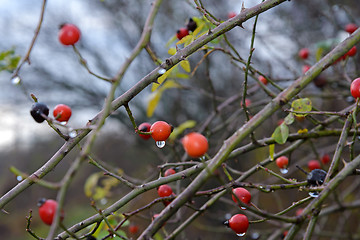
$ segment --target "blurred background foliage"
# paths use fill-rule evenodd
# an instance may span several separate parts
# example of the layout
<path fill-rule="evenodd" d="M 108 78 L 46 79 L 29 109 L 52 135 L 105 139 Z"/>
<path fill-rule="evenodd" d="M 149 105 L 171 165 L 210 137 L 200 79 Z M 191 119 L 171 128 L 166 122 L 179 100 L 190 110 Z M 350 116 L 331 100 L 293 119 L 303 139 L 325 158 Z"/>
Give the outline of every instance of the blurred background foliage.
<path fill-rule="evenodd" d="M 60 102 L 72 106 L 73 116 L 68 125 L 80 128 L 100 110 L 110 86 L 88 74 L 71 48 L 61 46 L 57 39 L 58 26 L 67 21 L 75 24 L 82 30 L 82 37 L 77 47 L 92 70 L 100 75 L 110 77 L 114 76 L 139 39 L 151 1 L 140 0 L 126 1 L 107 0 L 103 1 L 48 1 L 42 29 L 31 55 L 31 66 L 25 65 L 20 73 L 23 87 L 15 86 L 10 81 L 15 62 L 19 61 L 19 56 L 24 56 L 31 40 L 40 14 L 41 2 L 31 0 L 3 1 L 0 25 L 1 38 L 0 47 L 0 81 L 0 108 L 2 112 L 0 122 L 0 135 L 2 139 L 0 147 L 0 191 L 2 195 L 17 184 L 17 178 L 8 170 L 12 165 L 21 171 L 31 173 L 40 167 L 56 152 L 63 142 L 46 124 L 39 125 L 32 120 L 28 112 L 32 103 L 29 99 L 29 93 L 33 93 L 51 108 Z M 343 27 L 350 22 L 360 24 L 360 10 L 357 0 L 338 1 L 332 0 L 306 1 L 292 0 L 260 15 L 256 32 L 255 49 L 252 60 L 252 66 L 284 87 L 302 74 L 302 65 L 316 63 L 315 53 L 323 54 L 347 35 Z M 145 116 L 151 90 L 147 88 L 129 104 L 138 123 L 165 120 L 177 126 L 188 120 L 195 120 L 199 127 L 216 106 L 231 96 L 242 93 L 244 75 L 241 64 L 232 61 L 225 53 L 214 52 L 199 67 L 193 76 L 187 79 L 175 79 L 182 88 L 170 89 L 164 92 L 160 102 L 151 118 Z M 144 141 L 136 135 L 124 109 L 120 109 L 112 115 L 97 142 L 93 156 L 140 182 L 159 177 L 158 166 L 169 161 L 176 162 L 181 156 L 174 154 L 181 152 L 177 139 L 162 150 L 158 149 L 152 141 Z M 5 207 L 9 214 L 0 213 L 0 238 L 12 240 L 19 239 L 32 239 L 25 231 L 29 208 L 34 211 L 31 227 L 40 236 L 49 230 L 41 223 L 37 214 L 37 200 L 42 197 L 55 198 L 55 191 L 34 185 Z M 322 73 L 328 84 L 324 87 L 308 86 L 305 92 L 313 101 L 313 105 L 321 109 L 335 111 L 340 110 L 353 101 L 348 92 L 349 84 L 345 75 L 352 79 L 359 75 L 360 55 L 358 54 L 345 64 L 341 63 Z M 191 17 L 202 17 L 190 0 L 177 1 L 172 0 L 163 2 L 155 23 L 151 40 L 151 48 L 162 61 L 169 56 L 166 44 Z M 233 233 L 221 225 L 228 213 L 235 212 L 231 204 L 223 205 L 230 201 L 230 197 L 214 205 L 205 215 L 194 222 L 179 239 L 236 239 Z M 83 167 L 70 188 L 65 207 L 65 225 L 69 226 L 95 213 L 83 189 L 89 177 L 100 171 L 88 163 Z M 214 120 L 206 131 L 210 137 L 211 155 L 221 146 L 223 140 L 244 123 L 245 117 L 239 108 L 240 102 L 236 101 L 223 112 L 222 117 Z M 157 66 L 145 51 L 132 64 L 118 90 L 117 95 L 121 94 Z M 262 193 L 255 195 L 254 203 L 272 212 L 278 211 L 307 194 L 293 190 L 278 194 L 275 205 L 271 195 Z M 245 60 L 248 56 L 254 18 L 227 34 L 229 40 Z M 203 4 L 217 19 L 226 20 L 229 12 L 239 12 L 242 6 L 239 1 L 205 0 Z M 268 148 L 261 148 L 227 163 L 237 169 L 247 169 L 268 156 Z M 250 113 L 254 114 L 271 99 L 258 90 L 255 74 L 249 83 Z M 103 208 L 127 193 L 129 189 L 121 184 L 108 188 L 98 202 L 98 207 Z M 256 138 L 269 137 L 277 125 L 277 121 L 287 115 L 280 111 L 256 130 Z M 59 181 L 76 155 L 76 149 L 64 159 L 46 179 L 53 182 Z M 144 194 L 120 211 L 128 212 L 145 205 L 157 197 L 155 190 Z M 148 224 L 153 213 L 161 211 L 162 205 L 158 204 L 133 221 L 142 229 Z M 320 153 L 333 152 L 335 138 L 330 137 L 314 143 Z M 291 154 L 298 164 L 305 164 L 311 155 L 311 146 Z M 311 57 L 305 61 L 298 58 L 297 53 L 303 47 L 310 48 Z M 205 53 L 200 51 L 189 59 L 192 71 Z M 290 131 L 295 132 L 311 125 L 307 120 L 293 124 Z M 267 175 L 259 172 L 247 181 L 266 183 Z M 267 229 L 267 223 L 263 223 L 246 238 L 256 240 L 256 234 Z M 98 179 L 94 178 L 94 188 L 99 185 L 102 190 L 108 183 L 105 176 Z M 206 184 L 205 190 L 224 177 L 220 174 Z M 349 228 L 359 225 L 358 219 L 348 219 Z M 205 202 L 206 198 L 194 199 L 196 208 Z M 253 6 L 261 1 L 244 1 L 245 7 Z M 304 179 L 303 175 L 293 170 L 293 178 Z M 184 180 L 177 187 L 186 186 L 190 180 Z M 186 210 L 180 210 L 185 218 L 191 213 Z M 221 41 L 215 46 L 227 48 Z M 217 97 L 215 101 L 211 100 L 214 93 Z M 329 227 L 335 225 L 329 220 Z"/>

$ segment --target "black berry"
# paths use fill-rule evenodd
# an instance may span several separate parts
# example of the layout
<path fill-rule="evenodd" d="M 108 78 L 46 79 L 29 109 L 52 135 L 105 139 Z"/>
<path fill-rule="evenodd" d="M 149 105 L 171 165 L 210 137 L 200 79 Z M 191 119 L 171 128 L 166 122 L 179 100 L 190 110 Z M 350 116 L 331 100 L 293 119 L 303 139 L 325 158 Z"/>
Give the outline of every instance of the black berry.
<path fill-rule="evenodd" d="M 197 25 L 195 21 L 191 18 L 190 18 L 186 26 L 186 29 L 187 27 L 188 31 L 193 31 L 191 32 L 195 31 L 196 27 L 197 29 Z"/>
<path fill-rule="evenodd" d="M 87 236 L 86 240 L 95 240 L 97 239 L 93 236 Z"/>
<path fill-rule="evenodd" d="M 31 116 L 33 117 L 36 122 L 41 123 L 46 119 L 41 115 L 43 114 L 47 116 L 49 115 L 49 109 L 45 104 L 37 102 L 32 105 L 30 112 Z"/>
<path fill-rule="evenodd" d="M 310 186 L 319 186 L 323 184 L 326 176 L 327 172 L 321 169 L 313 169 L 307 176 L 307 181 Z"/>

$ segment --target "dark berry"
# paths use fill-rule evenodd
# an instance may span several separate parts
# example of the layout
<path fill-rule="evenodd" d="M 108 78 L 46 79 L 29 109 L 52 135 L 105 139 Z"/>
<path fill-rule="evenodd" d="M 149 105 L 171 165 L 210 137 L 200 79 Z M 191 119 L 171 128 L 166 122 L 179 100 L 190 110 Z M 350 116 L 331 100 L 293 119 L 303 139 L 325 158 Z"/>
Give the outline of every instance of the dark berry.
<path fill-rule="evenodd" d="M 33 117 L 36 122 L 41 123 L 46 119 L 41 115 L 43 114 L 47 116 L 49 115 L 49 109 L 45 104 L 38 102 L 37 102 L 33 104 L 30 111 L 31 116 Z"/>
<path fill-rule="evenodd" d="M 95 240 L 97 239 L 93 236 L 87 236 L 86 240 Z"/>
<path fill-rule="evenodd" d="M 319 186 L 323 184 L 326 176 L 327 172 L 321 169 L 313 169 L 307 176 L 307 181 L 310 186 Z"/>
<path fill-rule="evenodd" d="M 193 31 L 191 32 L 195 31 L 195 30 L 197 27 L 197 25 L 195 21 L 191 18 L 190 18 L 186 26 L 186 27 L 188 31 Z"/>

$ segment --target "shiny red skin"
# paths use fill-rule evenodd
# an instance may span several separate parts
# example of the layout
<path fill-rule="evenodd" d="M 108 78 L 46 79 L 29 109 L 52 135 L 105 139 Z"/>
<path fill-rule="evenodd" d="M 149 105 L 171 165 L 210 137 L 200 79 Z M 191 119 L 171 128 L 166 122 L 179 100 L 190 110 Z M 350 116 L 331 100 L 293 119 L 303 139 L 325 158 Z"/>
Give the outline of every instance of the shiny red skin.
<path fill-rule="evenodd" d="M 326 164 L 330 162 L 330 156 L 328 154 L 324 154 L 321 158 L 321 162 L 324 164 Z"/>
<path fill-rule="evenodd" d="M 63 122 L 67 122 L 70 118 L 72 114 L 72 111 L 70 107 L 64 104 L 59 104 L 57 105 L 56 105 L 53 111 L 53 115 L 56 119 L 58 121 Z"/>
<path fill-rule="evenodd" d="M 182 144 L 187 154 L 191 157 L 197 158 L 203 156 L 207 151 L 209 146 L 206 137 L 201 134 L 196 132 L 194 132 L 187 134 L 182 140 Z"/>
<path fill-rule="evenodd" d="M 233 216 L 228 220 L 229 227 L 236 233 L 239 234 L 245 233 L 247 230 L 249 226 L 249 222 L 247 217 L 245 215 L 241 214 L 237 214 Z"/>
<path fill-rule="evenodd" d="M 306 59 L 308 58 L 309 54 L 309 49 L 307 48 L 304 48 L 300 49 L 300 50 L 298 54 L 300 58 L 305 60 Z"/>
<path fill-rule="evenodd" d="M 244 188 L 240 187 L 232 190 L 233 195 L 232 196 L 232 200 L 236 203 L 238 202 L 237 197 L 240 201 L 246 204 L 249 204 L 251 201 L 251 195 L 249 191 Z M 235 196 L 236 194 L 237 198 Z"/>
<path fill-rule="evenodd" d="M 172 195 L 173 193 L 172 188 L 168 185 L 164 184 L 166 185 L 163 185 L 159 186 L 158 191 L 157 189 L 158 193 L 158 196 L 161 197 L 167 197 Z"/>
<path fill-rule="evenodd" d="M 175 174 L 176 172 L 174 169 L 170 168 L 166 170 L 164 174 L 165 177 Z"/>
<path fill-rule="evenodd" d="M 184 28 L 181 28 L 177 31 L 176 36 L 178 39 L 179 40 L 180 40 L 184 37 L 188 35 L 189 35 L 189 33 L 188 29 Z"/>
<path fill-rule="evenodd" d="M 353 23 L 350 23 L 345 26 L 345 31 L 349 33 L 350 34 L 351 34 L 356 31 L 358 27 L 357 25 Z"/>
<path fill-rule="evenodd" d="M 154 123 L 151 126 L 150 130 L 152 138 L 156 141 L 165 141 L 170 136 L 172 129 L 172 127 L 167 123 L 163 121 L 158 121 Z"/>
<path fill-rule="evenodd" d="M 305 73 L 312 67 L 308 65 L 304 65 L 302 69 L 302 72 Z"/>
<path fill-rule="evenodd" d="M 129 232 L 133 234 L 136 234 L 138 232 L 139 228 L 137 225 L 130 225 L 129 228 Z"/>
<path fill-rule="evenodd" d="M 59 32 L 58 36 L 60 43 L 62 43 L 64 45 L 73 45 L 78 42 L 78 41 L 80 38 L 80 30 L 75 25 L 66 23 L 62 26 Z"/>
<path fill-rule="evenodd" d="M 260 82 L 261 82 L 265 85 L 269 84 L 268 83 L 267 79 L 263 76 L 261 74 L 258 78 Z"/>
<path fill-rule="evenodd" d="M 289 162 L 289 159 L 285 156 L 280 156 L 280 157 L 276 159 L 276 165 L 280 168 L 286 168 Z"/>
<path fill-rule="evenodd" d="M 52 224 L 56 211 L 57 207 L 57 203 L 56 201 L 51 199 L 47 199 L 39 208 L 39 215 L 41 219 L 45 224 L 50 225 Z"/>
<path fill-rule="evenodd" d="M 351 95 L 355 98 L 359 98 L 360 96 L 360 78 L 356 78 L 356 80 L 355 78 L 351 84 L 350 89 Z"/>
<path fill-rule="evenodd" d="M 321 169 L 321 165 L 319 161 L 317 160 L 310 160 L 308 163 L 308 169 L 311 171 L 315 169 Z"/>

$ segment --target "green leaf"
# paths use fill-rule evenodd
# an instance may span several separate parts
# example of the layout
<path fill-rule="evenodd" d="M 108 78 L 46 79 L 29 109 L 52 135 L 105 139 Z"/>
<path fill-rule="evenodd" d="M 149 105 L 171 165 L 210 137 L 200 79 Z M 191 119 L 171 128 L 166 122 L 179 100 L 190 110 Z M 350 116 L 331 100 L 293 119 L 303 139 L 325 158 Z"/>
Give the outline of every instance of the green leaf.
<path fill-rule="evenodd" d="M 276 128 L 272 136 L 274 139 L 278 144 L 284 144 L 286 141 L 288 137 L 289 133 L 289 129 L 286 124 L 282 123 L 281 125 Z"/>
<path fill-rule="evenodd" d="M 104 175 L 100 173 L 94 173 L 88 177 L 84 185 L 84 191 L 86 196 L 90 198 L 95 194 L 95 189 L 97 185 L 99 178 Z"/>
<path fill-rule="evenodd" d="M 300 112 L 304 112 L 311 111 L 312 109 L 312 103 L 310 99 L 308 98 L 301 98 L 303 99 L 298 99 L 292 102 L 291 106 L 293 111 Z M 306 113 L 302 114 L 298 113 L 294 113 L 296 117 L 297 116 L 305 116 L 308 114 Z"/>
<path fill-rule="evenodd" d="M 286 125 L 290 125 L 294 122 L 295 118 L 293 113 L 290 113 L 285 117 L 284 122 Z"/>
<path fill-rule="evenodd" d="M 316 61 L 319 61 L 321 59 L 324 52 L 324 48 L 317 48 L 316 51 L 315 55 Z"/>
<path fill-rule="evenodd" d="M 174 128 L 172 133 L 171 134 L 169 138 L 169 141 L 174 141 L 179 135 L 183 133 L 186 129 L 195 127 L 196 125 L 196 121 L 192 120 L 188 120 L 179 125 L 178 127 Z"/>
<path fill-rule="evenodd" d="M 270 146 L 269 144 L 269 155 L 271 160 L 273 161 L 274 160 L 275 148 L 275 144 L 271 144 Z"/>
<path fill-rule="evenodd" d="M 184 60 L 180 62 L 180 66 L 184 69 L 184 71 L 188 72 L 192 71 L 191 70 L 190 64 L 188 60 Z"/>

